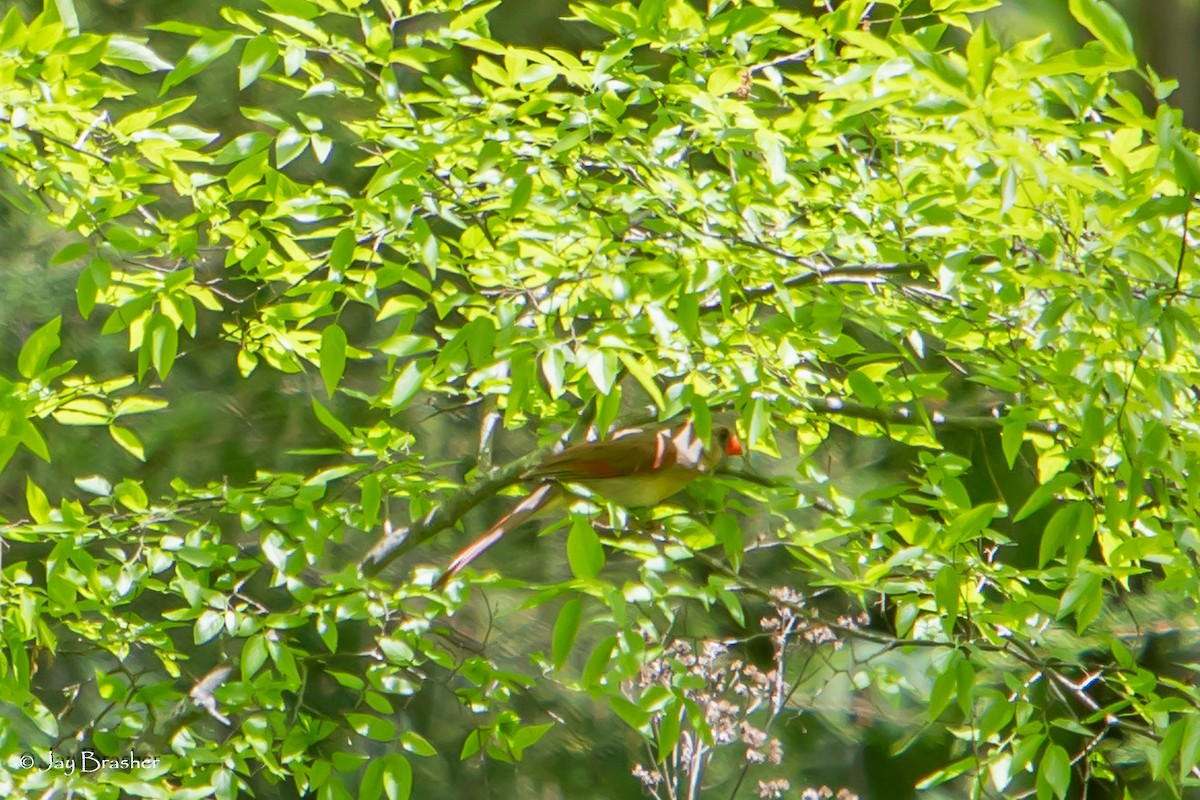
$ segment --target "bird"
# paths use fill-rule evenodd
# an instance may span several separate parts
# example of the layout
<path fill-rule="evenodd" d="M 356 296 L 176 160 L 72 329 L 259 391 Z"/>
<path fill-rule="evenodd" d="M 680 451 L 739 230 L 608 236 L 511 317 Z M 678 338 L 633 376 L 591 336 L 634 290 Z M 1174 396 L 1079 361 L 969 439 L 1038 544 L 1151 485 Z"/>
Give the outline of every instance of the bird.
<path fill-rule="evenodd" d="M 536 484 L 535 488 L 507 514 L 464 548 L 453 558 L 435 584 L 435 588 L 443 588 L 452 578 L 506 535 L 538 514 L 566 505 L 570 498 L 569 485 L 581 486 L 594 494 L 626 507 L 644 507 L 656 505 L 675 494 L 696 478 L 710 472 L 728 456 L 743 455 L 741 443 L 732 427 L 720 424 L 713 426 L 709 446 L 705 447 L 696 432 L 691 419 L 674 428 L 630 428 L 617 431 L 608 439 L 574 445 L 548 457 L 521 478 Z"/>

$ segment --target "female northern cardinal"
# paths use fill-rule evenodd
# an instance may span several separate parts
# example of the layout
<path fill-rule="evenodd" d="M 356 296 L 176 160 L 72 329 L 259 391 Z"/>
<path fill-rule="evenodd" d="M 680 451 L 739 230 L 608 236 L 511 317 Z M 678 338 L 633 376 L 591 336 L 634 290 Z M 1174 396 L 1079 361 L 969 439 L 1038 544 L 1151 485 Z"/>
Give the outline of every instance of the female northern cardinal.
<path fill-rule="evenodd" d="M 731 428 L 721 425 L 713 426 L 710 446 L 706 448 L 696 434 L 691 420 L 675 429 L 625 429 L 614 434 L 610 439 L 576 445 L 550 456 L 524 476 L 524 480 L 539 481 L 540 485 L 487 531 L 456 555 L 436 584 L 439 588 L 508 533 L 540 512 L 565 503 L 567 496 L 563 484 L 577 484 L 623 506 L 652 506 L 673 495 L 694 479 L 712 470 L 727 456 L 742 455 L 741 443 Z"/>

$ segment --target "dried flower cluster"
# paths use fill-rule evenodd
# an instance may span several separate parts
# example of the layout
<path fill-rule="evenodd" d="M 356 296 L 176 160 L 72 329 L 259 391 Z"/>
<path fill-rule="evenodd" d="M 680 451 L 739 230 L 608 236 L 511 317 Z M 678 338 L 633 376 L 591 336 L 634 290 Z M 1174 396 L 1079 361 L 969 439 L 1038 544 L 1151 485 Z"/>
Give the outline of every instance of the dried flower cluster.
<path fill-rule="evenodd" d="M 801 795 L 801 800 L 829 800 L 835 796 L 833 791 L 828 786 L 823 786 L 819 788 L 806 788 Z M 848 789 L 842 787 L 836 794 L 836 800 L 859 800 L 859 796 Z"/>
<path fill-rule="evenodd" d="M 798 634 L 807 642 L 814 645 L 831 644 L 835 650 L 841 649 L 843 641 L 834 628 L 819 621 L 819 610 L 813 609 L 803 616 L 797 612 L 807 607 L 804 596 L 795 590 L 785 587 L 777 587 L 771 591 L 772 605 L 776 612 L 774 617 L 763 618 L 760 622 L 764 630 L 772 632 L 777 640 L 775 644 L 778 649 L 792 634 Z M 836 619 L 836 627 L 843 629 L 858 629 L 869 622 L 869 616 L 864 612 L 856 616 L 841 615 Z"/>
<path fill-rule="evenodd" d="M 692 730 L 687 714 L 671 753 L 665 758 L 654 759 L 649 767 L 636 763 L 632 773 L 651 797 L 697 800 L 701 774 L 720 746 L 744 745 L 743 777 L 751 766 L 782 763 L 783 749 L 779 740 L 769 735 L 770 725 L 782 711 L 791 693 L 784 677 L 785 659 L 789 644 L 801 638 L 809 646 L 842 645 L 836 629 L 803 612 L 806 606 L 804 595 L 788 588 L 778 588 L 771 593 L 774 615 L 760 620 L 762 630 L 770 634 L 774 652 L 774 665 L 769 671 L 730 656 L 728 643 L 708 639 L 696 645 L 682 639 L 665 645 L 660 654 L 644 664 L 637 678 L 622 688 L 634 703 L 655 686 L 669 689 L 702 710 L 705 730 Z M 791 786 L 789 780 L 778 778 L 757 781 L 759 798 L 782 798 Z M 805 790 L 804 799 L 826 800 L 834 796 L 828 788 Z M 838 618 L 837 628 L 856 627 L 866 621 L 862 618 Z M 651 717 L 655 732 L 663 731 L 664 711 Z M 856 796 L 842 789 L 836 800 L 857 800 Z"/>
<path fill-rule="evenodd" d="M 784 794 L 790 787 L 790 782 L 785 779 L 777 779 L 769 781 L 758 781 L 757 787 L 758 797 L 765 800 L 782 798 Z"/>
<path fill-rule="evenodd" d="M 644 787 L 651 790 L 661 782 L 662 777 L 658 772 L 647 770 L 642 764 L 635 764 L 633 771 L 634 777 L 638 779 Z"/>

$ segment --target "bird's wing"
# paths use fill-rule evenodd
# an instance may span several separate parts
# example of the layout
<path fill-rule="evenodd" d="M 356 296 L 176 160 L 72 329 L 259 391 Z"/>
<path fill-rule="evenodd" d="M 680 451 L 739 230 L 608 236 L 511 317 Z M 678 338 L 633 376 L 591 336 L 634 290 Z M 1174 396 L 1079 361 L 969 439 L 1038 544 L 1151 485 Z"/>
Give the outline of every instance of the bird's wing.
<path fill-rule="evenodd" d="M 679 461 L 678 449 L 669 430 L 641 431 L 611 439 L 577 445 L 551 456 L 527 475 L 532 480 L 555 480 L 569 483 L 607 478 L 624 477 L 650 473 L 675 466 Z"/>

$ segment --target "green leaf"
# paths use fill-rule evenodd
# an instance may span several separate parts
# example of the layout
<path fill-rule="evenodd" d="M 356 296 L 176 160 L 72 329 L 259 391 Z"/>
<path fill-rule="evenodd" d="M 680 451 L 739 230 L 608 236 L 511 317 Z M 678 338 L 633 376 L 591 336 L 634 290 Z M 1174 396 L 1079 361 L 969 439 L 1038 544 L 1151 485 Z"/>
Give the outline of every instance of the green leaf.
<path fill-rule="evenodd" d="M 1187 719 L 1180 718 L 1169 724 L 1166 731 L 1151 751 L 1151 777 L 1156 781 L 1162 780 L 1168 773 L 1170 764 L 1180 750 L 1187 727 Z"/>
<path fill-rule="evenodd" d="M 725 95 L 741 89 L 744 68 L 736 65 L 720 66 L 709 74 L 706 83 L 706 88 L 709 93 L 715 95 Z"/>
<path fill-rule="evenodd" d="M 27 507 L 31 517 L 35 522 L 44 524 L 50 521 L 50 505 L 44 492 L 34 483 L 30 477 L 26 476 L 26 487 L 25 494 Z"/>
<path fill-rule="evenodd" d="M 625 352 L 619 352 L 618 357 L 627 370 L 645 390 L 658 409 L 665 408 L 666 402 L 660 389 L 654 380 L 652 372 L 641 360 Z"/>
<path fill-rule="evenodd" d="M 955 652 L 949 658 L 935 679 L 931 689 L 926 713 L 928 719 L 931 723 L 936 721 L 947 706 L 957 687 L 957 664 L 961 659 L 961 655 Z"/>
<path fill-rule="evenodd" d="M 1018 414 L 1014 413 L 1005 416 L 1001 421 L 1001 437 L 1002 449 L 1008 469 L 1013 469 L 1024 442 L 1029 420 L 1027 414 Z"/>
<path fill-rule="evenodd" d="M 586 368 L 589 375 L 598 392 L 603 395 L 609 395 L 612 391 L 616 375 L 617 356 L 609 350 L 592 350 L 588 355 L 586 362 Z"/>
<path fill-rule="evenodd" d="M 382 742 L 391 741 L 396 737 L 395 723 L 390 720 L 372 714 L 356 713 L 347 713 L 345 717 L 351 728 L 361 736 Z"/>
<path fill-rule="evenodd" d="M 615 714 L 631 728 L 640 731 L 648 725 L 651 718 L 651 714 L 626 698 L 619 695 L 607 695 L 605 701 Z"/>
<path fill-rule="evenodd" d="M 1057 510 L 1045 527 L 1039 546 L 1039 567 L 1043 567 L 1066 545 L 1070 554 L 1069 565 L 1073 567 L 1083 556 L 1093 537 L 1094 531 L 1094 512 L 1090 503 L 1083 501 L 1075 501 L 1065 505 Z"/>
<path fill-rule="evenodd" d="M 883 396 L 875 382 L 859 369 L 847 374 L 847 383 L 853 396 L 865 405 L 875 407 L 883 405 Z"/>
<path fill-rule="evenodd" d="M 116 485 L 114 492 L 114 498 L 122 505 L 132 511 L 141 512 L 148 510 L 149 502 L 148 496 L 140 483 L 127 479 Z"/>
<path fill-rule="evenodd" d="M 717 515 L 713 522 L 713 530 L 719 543 L 721 544 L 727 559 L 735 572 L 740 570 L 744 556 L 745 542 L 740 520 L 733 514 L 722 512 Z"/>
<path fill-rule="evenodd" d="M 939 569 L 934 582 L 934 593 L 938 608 L 944 613 L 943 626 L 948 636 L 953 635 L 953 630 L 957 622 L 959 607 L 959 577 L 955 568 L 949 565 L 945 565 Z"/>
<path fill-rule="evenodd" d="M 968 772 L 978 770 L 980 765 L 977 757 L 973 755 L 962 758 L 924 778 L 916 784 L 915 788 L 923 792 L 929 789 L 956 778 Z"/>
<path fill-rule="evenodd" d="M 552 346 L 542 352 L 540 360 L 541 372 L 546 381 L 551 399 L 557 399 L 563 392 L 565 384 L 565 355 L 560 347 Z"/>
<path fill-rule="evenodd" d="M 212 31 L 208 33 L 191 45 L 178 65 L 165 76 L 159 94 L 164 95 L 168 90 L 200 72 L 230 50 L 235 42 L 241 37 L 232 33 Z"/>
<path fill-rule="evenodd" d="M 240 160 L 230 169 L 225 178 L 229 190 L 235 195 L 239 196 L 263 182 L 264 177 L 269 174 L 268 157 L 267 153 L 262 152 L 251 154 Z"/>
<path fill-rule="evenodd" d="M 1171 154 L 1175 175 L 1175 180 L 1178 185 L 1192 195 L 1200 193 L 1200 160 L 1195 152 L 1186 146 L 1183 141 L 1175 141 L 1171 150 Z"/>
<path fill-rule="evenodd" d="M 20 441 L 28 450 L 36 455 L 43 460 L 49 463 L 51 459 L 46 442 L 36 426 L 32 421 L 26 421 L 21 433 Z M 2 469 L 3 464 L 0 464 L 0 469 Z"/>
<path fill-rule="evenodd" d="M 459 755 L 460 760 L 465 760 L 479 751 L 490 736 L 489 733 L 482 728 L 477 728 L 467 736 Z"/>
<path fill-rule="evenodd" d="M 734 621 L 740 627 L 745 628 L 745 614 L 740 601 L 735 593 L 727 589 L 722 589 L 718 591 L 718 596 Z"/>
<path fill-rule="evenodd" d="M 664 13 L 665 0 L 643 0 L 637 7 L 638 34 L 649 37 L 656 32 Z"/>
<path fill-rule="evenodd" d="M 358 525 L 364 530 L 372 530 L 377 523 L 382 503 L 382 488 L 379 478 L 372 473 L 363 478 L 361 486 L 361 516 Z"/>
<path fill-rule="evenodd" d="M 134 322 L 141 319 L 147 314 L 155 299 L 153 294 L 145 293 L 135 295 L 129 300 L 118 307 L 105 322 L 101 330 L 101 334 L 110 334 L 127 328 Z"/>
<path fill-rule="evenodd" d="M 463 327 L 467 352 L 472 363 L 477 368 L 487 367 L 493 360 L 493 351 L 496 334 L 496 330 L 490 316 L 479 316 L 472 320 Z"/>
<path fill-rule="evenodd" d="M 638 18 L 626 7 L 609 7 L 596 3 L 578 3 L 571 6 L 571 11 L 579 17 L 604 30 L 614 34 L 625 34 L 637 29 L 638 25 Z M 657 2 L 650 5 L 658 5 Z"/>
<path fill-rule="evenodd" d="M 151 316 L 146 337 L 143 342 L 143 350 L 149 348 L 150 360 L 160 378 L 165 380 L 174 365 L 178 352 L 178 331 L 176 325 L 163 314 L 156 313 Z"/>
<path fill-rule="evenodd" d="M 684 705 L 676 699 L 663 711 L 663 713 L 659 728 L 657 746 L 657 759 L 660 764 L 667 760 L 671 755 L 679 740 L 681 733 Z"/>
<path fill-rule="evenodd" d="M 1071 776 L 1070 757 L 1065 748 L 1051 742 L 1046 746 L 1038 772 L 1038 779 L 1039 787 L 1044 784 L 1061 800 L 1065 798 L 1070 784 Z"/>
<path fill-rule="evenodd" d="M 239 66 L 239 89 L 244 89 L 254 83 L 260 75 L 278 60 L 278 47 L 272 36 L 260 35 L 249 40 L 245 46 Z"/>
<path fill-rule="evenodd" d="M 168 407 L 168 401 L 160 398 L 139 395 L 125 396 L 117 404 L 113 413 L 114 417 L 118 417 L 149 412 Z"/>
<path fill-rule="evenodd" d="M 554 722 L 525 726 L 520 729 L 513 738 L 513 748 L 519 753 L 539 741 L 548 732 L 554 728 Z"/>
<path fill-rule="evenodd" d="M 411 360 L 404 369 L 395 379 L 388 402 L 393 413 L 406 407 L 422 386 L 430 363 L 429 359 Z"/>
<path fill-rule="evenodd" d="M 896 632 L 898 637 L 905 638 L 910 636 L 914 625 L 920 613 L 920 609 L 918 605 L 914 603 L 903 603 L 898 606 L 896 613 Z"/>
<path fill-rule="evenodd" d="M 305 152 L 311 143 L 309 137 L 300 131 L 289 126 L 278 133 L 275 140 L 276 165 L 281 168 L 289 164 Z"/>
<path fill-rule="evenodd" d="M 321 423 L 345 443 L 350 443 L 352 436 L 350 430 L 327 409 L 317 401 L 314 396 L 311 401 L 314 412 Z"/>
<path fill-rule="evenodd" d="M 128 453 L 136 458 L 140 461 L 145 462 L 145 455 L 144 448 L 140 440 L 134 432 L 128 429 L 111 423 L 108 427 L 111 438 Z"/>
<path fill-rule="evenodd" d="M 1102 607 L 1104 595 L 1103 588 L 1103 575 L 1095 568 L 1080 569 L 1062 594 L 1057 612 L 1057 618 L 1061 619 L 1073 612 L 1075 613 L 1077 630 L 1081 633 L 1098 615 Z"/>
<path fill-rule="evenodd" d="M 107 425 L 111 420 L 112 416 L 107 406 L 100 400 L 89 396 L 69 401 L 53 412 L 53 419 L 63 425 L 78 425 L 82 426 Z"/>
<path fill-rule="evenodd" d="M 310 20 L 318 18 L 322 12 L 320 7 L 309 0 L 266 0 L 266 5 L 277 13 L 293 17 L 302 20 Z"/>
<path fill-rule="evenodd" d="M 240 662 L 242 681 L 249 681 L 266 662 L 268 654 L 264 634 L 255 634 L 247 639 L 245 645 L 242 650 Z"/>
<path fill-rule="evenodd" d="M 48 364 L 50 357 L 60 348 L 59 332 L 61 328 L 61 316 L 57 316 L 35 330 L 26 341 L 22 348 L 18 357 L 18 371 L 25 378 L 32 379 L 44 370 Z"/>
<path fill-rule="evenodd" d="M 347 359 L 347 336 L 343 329 L 335 323 L 331 323 L 322 330 L 319 354 L 319 368 L 328 396 L 332 397 L 339 384 L 344 373 Z"/>
<path fill-rule="evenodd" d="M 254 131 L 237 136 L 230 141 L 215 155 L 212 163 L 219 165 L 240 163 L 250 156 L 257 154 L 268 148 L 272 141 L 272 137 L 264 131 Z"/>
<path fill-rule="evenodd" d="M 70 537 L 63 537 L 57 542 L 46 560 L 46 590 L 52 602 L 66 609 L 73 610 L 77 599 L 77 589 L 68 572 L 68 561 L 77 543 Z"/>
<path fill-rule="evenodd" d="M 987 503 L 973 508 L 956 516 L 947 528 L 946 533 L 947 546 L 951 548 L 972 540 L 981 534 L 987 527 L 995 515 L 997 507 L 995 503 Z"/>
<path fill-rule="evenodd" d="M 102 59 L 104 63 L 122 68 L 138 74 L 147 74 L 151 72 L 169 70 L 173 65 L 162 58 L 146 45 L 144 38 L 134 38 L 114 33 L 106 38 L 105 49 Z"/>
<path fill-rule="evenodd" d="M 706 399 L 699 396 L 691 397 L 689 406 L 696 433 L 702 441 L 708 441 L 711 435 L 712 425 L 712 413 Z"/>
<path fill-rule="evenodd" d="M 578 598 L 571 598 L 565 602 L 560 611 L 553 628 L 552 637 L 552 663 L 556 669 L 561 669 L 569 656 L 581 623 L 582 603 Z"/>
<path fill-rule="evenodd" d="M 510 196 L 510 200 L 509 213 L 514 216 L 523 211 L 531 199 L 533 183 L 529 175 L 523 175 L 516 183 Z"/>
<path fill-rule="evenodd" d="M 385 760 L 381 758 L 370 759 L 364 768 L 362 778 L 358 787 L 358 797 L 362 800 L 379 800 L 383 793 L 383 774 L 385 766 Z"/>
<path fill-rule="evenodd" d="M 351 228 L 343 228 L 335 236 L 331 246 L 329 259 L 331 268 L 341 273 L 352 265 L 356 243 L 354 232 Z"/>
<path fill-rule="evenodd" d="M 958 661 L 955 670 L 955 695 L 960 709 L 964 715 L 970 715 L 972 711 L 974 687 L 975 687 L 976 671 L 970 661 L 964 658 Z"/>
<path fill-rule="evenodd" d="M 1013 518 L 1013 522 L 1019 522 L 1030 516 L 1052 500 L 1056 494 L 1079 483 L 1080 478 L 1078 474 L 1071 472 L 1060 472 L 1037 488 L 1030 496 L 1026 502 Z"/>
<path fill-rule="evenodd" d="M 437 756 L 437 751 L 429 741 L 422 735 L 414 731 L 406 731 L 400 735 L 400 742 L 402 747 L 406 750 L 420 756 L 429 757 Z"/>
<path fill-rule="evenodd" d="M 932 0 L 931 9 L 936 12 L 974 13 L 987 10 L 1001 5 L 1002 0 Z"/>
<path fill-rule="evenodd" d="M 195 644 L 199 645 L 209 641 L 220 633 L 224 627 L 224 615 L 212 609 L 205 609 L 196 620 L 194 627 L 194 635 L 193 640 Z"/>
<path fill-rule="evenodd" d="M 1187 715 L 1179 756 L 1179 780 L 1183 782 L 1200 761 L 1200 715 L 1193 712 Z"/>
<path fill-rule="evenodd" d="M 573 520 L 571 529 L 568 535 L 567 548 L 568 562 L 572 572 L 577 578 L 588 580 L 596 578 L 604 567 L 605 557 L 602 545 L 589 520 L 581 517 L 577 517 Z"/>
<path fill-rule="evenodd" d="M 81 489 L 95 495 L 105 497 L 110 496 L 112 492 L 112 485 L 108 480 L 98 475 L 92 475 L 74 479 L 74 483 Z"/>
<path fill-rule="evenodd" d="M 73 36 L 79 34 L 80 28 L 77 14 L 73 0 L 53 0 L 53 4 L 47 3 L 45 7 L 45 13 L 47 18 L 62 22 L 64 30 Z"/>
<path fill-rule="evenodd" d="M 613 652 L 616 646 L 616 639 L 612 635 L 602 640 L 596 645 L 588 659 L 580 679 L 581 686 L 589 688 L 597 685 L 604 674 L 612 658 Z"/>
<path fill-rule="evenodd" d="M 1129 62 L 1133 62 L 1133 38 L 1125 21 L 1113 7 L 1103 0 L 1068 0 L 1068 7 L 1073 17 L 1100 41 L 1106 49 Z"/>
<path fill-rule="evenodd" d="M 982 95 L 991 83 L 995 62 L 1000 53 L 1000 48 L 992 34 L 989 24 L 984 20 L 979 25 L 967 43 L 966 52 L 968 68 L 968 75 L 973 92 L 977 95 Z"/>
<path fill-rule="evenodd" d="M 97 285 L 93 268 L 90 266 L 79 273 L 76 284 L 76 299 L 80 314 L 85 320 L 89 319 L 92 311 L 95 307 L 99 290 Z"/>
<path fill-rule="evenodd" d="M 74 242 L 61 248 L 51 257 L 50 262 L 52 266 L 60 265 L 78 259 L 91 252 L 92 246 L 87 242 Z"/>

